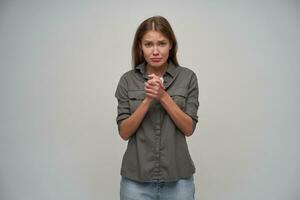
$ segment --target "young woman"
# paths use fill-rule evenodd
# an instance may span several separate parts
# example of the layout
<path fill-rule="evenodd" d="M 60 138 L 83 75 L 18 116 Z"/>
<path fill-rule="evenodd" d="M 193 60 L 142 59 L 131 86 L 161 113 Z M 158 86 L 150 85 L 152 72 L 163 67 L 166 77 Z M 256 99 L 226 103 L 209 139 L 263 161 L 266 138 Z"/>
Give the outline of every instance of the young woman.
<path fill-rule="evenodd" d="M 127 148 L 122 161 L 121 173 L 120 194 L 121 200 L 152 200 L 156 199 L 165 200 L 193 200 L 195 191 L 194 180 L 195 167 L 190 155 L 185 137 L 191 136 L 195 129 L 198 119 L 197 112 L 199 104 L 198 99 L 198 87 L 197 78 L 194 72 L 187 68 L 179 66 L 176 55 L 177 51 L 177 42 L 172 29 L 168 21 L 164 18 L 160 16 L 154 16 L 141 23 L 136 32 L 132 48 L 132 53 L 133 69 L 127 72 L 121 77 L 116 90 L 115 96 L 118 100 L 118 110 L 117 121 L 119 133 L 124 140 L 128 140 Z"/>

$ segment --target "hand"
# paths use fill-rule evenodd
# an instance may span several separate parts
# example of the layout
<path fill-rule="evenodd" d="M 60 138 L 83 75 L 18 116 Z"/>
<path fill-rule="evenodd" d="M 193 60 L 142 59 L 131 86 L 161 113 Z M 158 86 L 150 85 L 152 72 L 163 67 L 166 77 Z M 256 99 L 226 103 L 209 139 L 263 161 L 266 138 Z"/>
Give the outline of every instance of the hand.
<path fill-rule="evenodd" d="M 160 100 L 165 93 L 164 86 L 159 77 L 154 74 L 151 74 L 147 77 L 149 77 L 149 79 L 146 83 L 145 81 L 145 87 L 144 87 L 146 95 L 146 97 L 153 99 L 155 99 Z"/>

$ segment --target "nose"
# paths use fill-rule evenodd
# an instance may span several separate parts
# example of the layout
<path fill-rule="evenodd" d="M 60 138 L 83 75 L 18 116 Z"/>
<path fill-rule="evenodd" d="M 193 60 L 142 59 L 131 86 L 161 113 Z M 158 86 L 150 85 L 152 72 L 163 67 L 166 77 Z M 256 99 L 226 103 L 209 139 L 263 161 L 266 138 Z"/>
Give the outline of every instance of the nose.
<path fill-rule="evenodd" d="M 153 50 L 153 55 L 158 55 L 159 53 L 157 47 L 155 46 Z"/>

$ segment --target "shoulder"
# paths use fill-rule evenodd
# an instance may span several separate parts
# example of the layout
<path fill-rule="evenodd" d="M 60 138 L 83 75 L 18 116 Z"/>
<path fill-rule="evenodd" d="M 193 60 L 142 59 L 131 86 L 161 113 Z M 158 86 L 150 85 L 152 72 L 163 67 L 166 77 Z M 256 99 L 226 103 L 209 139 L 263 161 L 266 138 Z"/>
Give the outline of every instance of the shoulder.
<path fill-rule="evenodd" d="M 178 65 L 178 69 L 177 78 L 180 82 L 185 83 L 187 87 L 199 87 L 197 86 L 198 84 L 198 79 L 196 73 L 191 69 L 187 67 L 179 66 Z"/>
<path fill-rule="evenodd" d="M 177 66 L 177 70 L 178 74 L 182 75 L 183 76 L 192 77 L 196 77 L 196 73 L 191 69 L 187 67 L 181 66 Z"/>
<path fill-rule="evenodd" d="M 134 69 L 130 69 L 132 70 L 129 70 L 122 74 L 121 78 L 126 78 L 131 76 L 134 75 L 136 70 Z"/>
<path fill-rule="evenodd" d="M 136 70 L 134 69 L 130 69 L 132 70 L 127 71 L 121 75 L 120 80 L 121 81 L 126 81 L 134 76 L 135 76 Z"/>
<path fill-rule="evenodd" d="M 128 89 L 128 86 L 133 73 L 134 73 L 134 70 L 133 69 L 128 71 L 124 73 L 123 73 L 119 79 L 116 90 L 115 95 L 117 98 L 120 97 L 125 94 Z"/>

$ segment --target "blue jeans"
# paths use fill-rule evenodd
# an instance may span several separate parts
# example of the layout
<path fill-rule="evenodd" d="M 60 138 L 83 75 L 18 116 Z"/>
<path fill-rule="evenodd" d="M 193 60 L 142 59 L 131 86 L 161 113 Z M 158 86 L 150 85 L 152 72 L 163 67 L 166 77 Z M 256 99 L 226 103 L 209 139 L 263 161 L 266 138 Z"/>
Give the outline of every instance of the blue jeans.
<path fill-rule="evenodd" d="M 187 179 L 181 179 L 175 182 L 137 182 L 124 177 L 121 178 L 120 187 L 120 200 L 194 200 L 195 188 L 194 181 L 194 177 L 192 176 Z"/>

